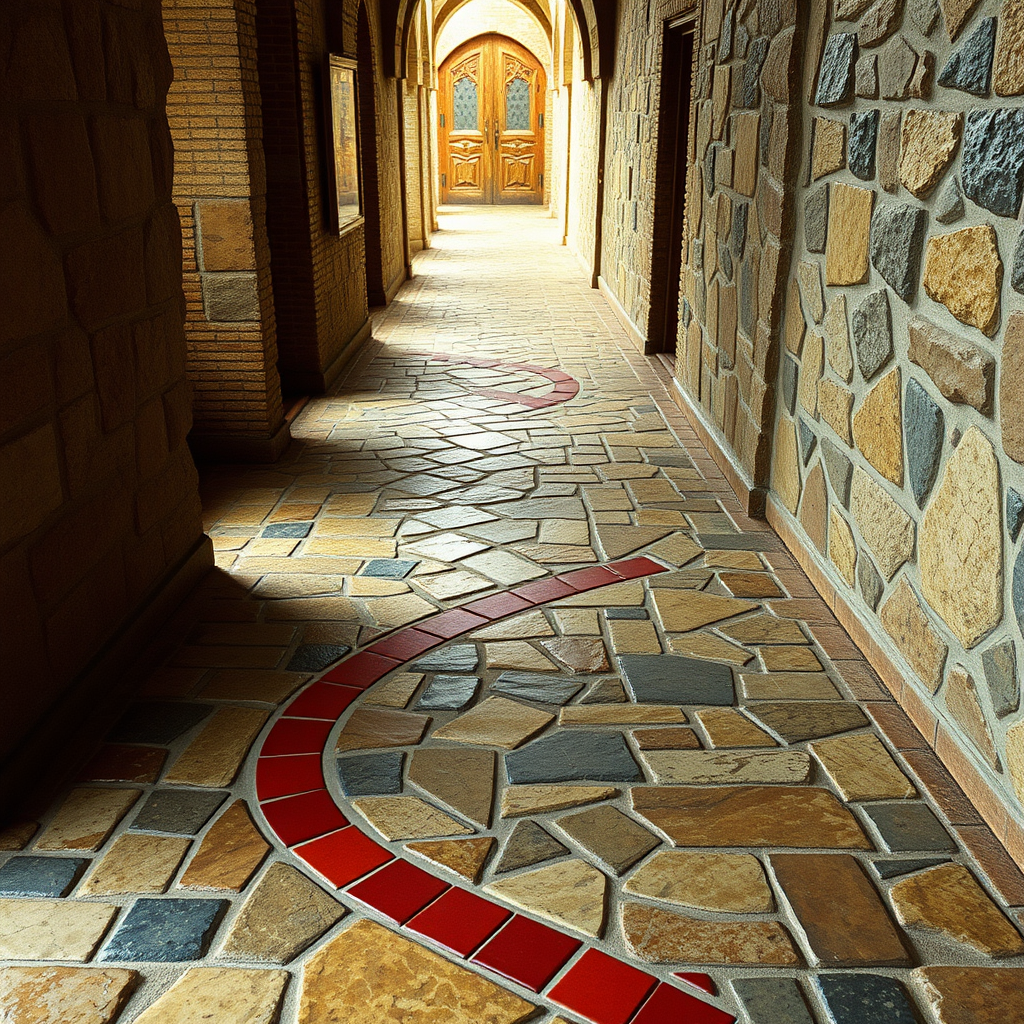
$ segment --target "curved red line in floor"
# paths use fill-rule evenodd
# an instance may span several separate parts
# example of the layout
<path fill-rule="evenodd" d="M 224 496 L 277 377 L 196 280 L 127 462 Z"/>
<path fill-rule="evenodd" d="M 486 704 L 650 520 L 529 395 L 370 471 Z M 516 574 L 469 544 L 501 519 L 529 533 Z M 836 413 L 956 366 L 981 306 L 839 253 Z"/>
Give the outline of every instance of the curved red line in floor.
<path fill-rule="evenodd" d="M 516 982 L 596 1024 L 735 1024 L 732 1016 L 596 948 L 587 948 L 552 987 L 551 982 L 584 946 L 580 940 L 455 885 L 393 853 L 350 823 L 329 793 L 323 773 L 323 755 L 327 737 L 346 708 L 376 682 L 427 651 L 501 619 L 550 602 L 617 583 L 669 571 L 664 565 L 643 556 L 575 570 L 464 604 L 398 630 L 340 662 L 297 694 L 285 707 L 263 740 L 257 759 L 256 786 L 260 809 L 270 830 L 291 852 L 335 887 L 387 917 L 404 932 L 432 942 L 459 957 Z"/>

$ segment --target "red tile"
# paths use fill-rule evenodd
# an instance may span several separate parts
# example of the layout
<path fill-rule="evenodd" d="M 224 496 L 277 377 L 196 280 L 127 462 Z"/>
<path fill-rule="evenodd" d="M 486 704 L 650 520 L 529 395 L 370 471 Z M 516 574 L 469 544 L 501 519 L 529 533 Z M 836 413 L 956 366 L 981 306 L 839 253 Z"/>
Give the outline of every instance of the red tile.
<path fill-rule="evenodd" d="M 553 369 L 545 372 L 544 376 L 556 383 L 563 382 L 575 382 L 574 378 L 562 371 Z"/>
<path fill-rule="evenodd" d="M 262 757 L 258 759 L 256 769 L 256 787 L 258 799 L 264 801 L 280 797 L 324 788 L 321 753 L 275 757 Z"/>
<path fill-rule="evenodd" d="M 487 625 L 489 620 L 479 615 L 475 615 L 460 608 L 456 608 L 440 614 L 420 623 L 417 627 L 421 631 L 430 633 L 446 639 L 451 639 L 469 631 Z"/>
<path fill-rule="evenodd" d="M 666 567 L 649 558 L 639 557 L 608 563 L 607 567 L 625 579 L 633 579 L 653 574 L 661 573 L 667 571 Z"/>
<path fill-rule="evenodd" d="M 273 831 L 286 846 L 291 846 L 345 827 L 348 823 L 326 789 L 322 788 L 260 805 L 263 813 Z"/>
<path fill-rule="evenodd" d="M 662 982 L 632 1020 L 631 1024 L 734 1024 L 736 1018 L 732 1015 L 697 999 Z"/>
<path fill-rule="evenodd" d="M 579 390 L 579 385 L 574 381 L 572 382 L 561 382 L 556 384 L 555 389 L 555 393 L 576 395 Z"/>
<path fill-rule="evenodd" d="M 468 956 L 512 916 L 510 911 L 475 894 L 453 886 L 443 896 L 406 924 L 409 929 L 428 938 L 463 957 Z"/>
<path fill-rule="evenodd" d="M 451 887 L 448 883 L 404 860 L 398 859 L 346 891 L 349 894 L 399 924 L 403 924 Z"/>
<path fill-rule="evenodd" d="M 553 1001 L 597 1024 L 626 1024 L 657 983 L 655 978 L 596 949 L 588 949 L 547 995 Z"/>
<path fill-rule="evenodd" d="M 473 957 L 471 961 L 485 967 L 536 992 L 540 992 L 582 945 L 580 941 L 532 920 L 517 915 Z"/>
<path fill-rule="evenodd" d="M 343 887 L 394 859 L 391 853 L 367 837 L 357 827 L 352 826 L 324 836 L 295 849 L 297 855 L 336 887 Z"/>
<path fill-rule="evenodd" d="M 400 665 L 399 661 L 363 651 L 346 660 L 321 678 L 326 682 L 338 683 L 363 689 L 369 686 Z"/>
<path fill-rule="evenodd" d="M 567 573 L 561 574 L 555 578 L 569 584 L 574 591 L 581 592 L 588 591 L 612 583 L 622 582 L 622 577 L 604 566 L 597 566 L 572 571 Z"/>
<path fill-rule="evenodd" d="M 334 721 L 317 721 L 305 719 L 281 718 L 272 728 L 265 741 L 261 750 L 261 756 L 271 756 L 307 753 L 321 753 Z"/>
<path fill-rule="evenodd" d="M 335 721 L 352 702 L 364 692 L 362 689 L 319 681 L 311 685 L 288 705 L 285 713 L 291 718 L 308 718 Z"/>
<path fill-rule="evenodd" d="M 89 762 L 78 777 L 78 781 L 108 781 L 150 783 L 158 779 L 167 755 L 167 750 L 155 747 L 115 744 L 105 744 Z"/>
<path fill-rule="evenodd" d="M 464 609 L 489 619 L 498 619 L 527 609 L 532 607 L 532 603 L 510 593 L 504 593 L 491 596 L 465 605 Z"/>
<path fill-rule="evenodd" d="M 512 593 L 534 604 L 540 604 L 555 600 L 575 594 L 577 592 L 568 584 L 556 579 L 548 579 L 531 582 L 516 588 Z"/>
<path fill-rule="evenodd" d="M 686 983 L 701 991 L 713 996 L 717 994 L 717 988 L 712 978 L 705 973 L 697 972 L 674 972 L 673 976 L 680 979 Z"/>
<path fill-rule="evenodd" d="M 412 659 L 443 642 L 438 636 L 413 628 L 407 628 L 399 631 L 373 644 L 368 650 L 374 654 L 398 660 L 404 662 Z"/>

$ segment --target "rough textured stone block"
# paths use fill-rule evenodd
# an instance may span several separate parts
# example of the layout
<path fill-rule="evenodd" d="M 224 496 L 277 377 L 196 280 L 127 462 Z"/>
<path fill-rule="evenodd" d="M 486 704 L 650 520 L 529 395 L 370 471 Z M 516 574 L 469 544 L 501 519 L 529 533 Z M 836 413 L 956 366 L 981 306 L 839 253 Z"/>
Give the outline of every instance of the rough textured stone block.
<path fill-rule="evenodd" d="M 851 322 L 858 364 L 865 379 L 870 381 L 892 357 L 893 349 L 890 306 L 887 291 L 883 288 L 868 295 L 853 312 Z"/>
<path fill-rule="evenodd" d="M 250 205 L 248 199 L 230 200 L 202 200 L 196 203 L 197 222 L 196 227 L 197 247 L 203 271 L 249 271 L 255 269 L 255 254 L 253 242 L 253 227 Z"/>
<path fill-rule="evenodd" d="M 995 232 L 991 225 L 981 225 L 929 238 L 926 249 L 924 287 L 930 297 L 946 306 L 957 319 L 991 336 L 996 331 L 999 319 L 1000 291 L 1003 269 L 996 244 Z"/>
<path fill-rule="evenodd" d="M 836 33 L 828 39 L 821 59 L 815 103 L 820 106 L 834 106 L 842 103 L 850 98 L 853 85 L 857 36 L 853 33 Z"/>
<path fill-rule="evenodd" d="M 851 171 L 855 176 L 863 180 L 871 180 L 875 173 L 875 159 L 877 136 L 880 114 L 878 108 L 862 112 L 854 112 L 851 116 L 849 139 L 849 151 L 848 164 Z"/>
<path fill-rule="evenodd" d="M 964 206 L 962 192 L 957 178 L 952 175 L 943 187 L 936 199 L 933 213 L 938 222 L 944 224 L 954 223 L 964 216 Z"/>
<path fill-rule="evenodd" d="M 1011 286 L 1019 293 L 1024 294 L 1024 229 L 1019 234 L 1015 249 L 1011 271 Z"/>
<path fill-rule="evenodd" d="M 825 249 L 827 231 L 828 199 L 828 185 L 822 185 L 807 193 L 804 210 L 804 227 L 806 248 L 811 252 L 824 253 Z"/>
<path fill-rule="evenodd" d="M 904 414 L 904 418 L 909 482 L 916 501 L 922 508 L 936 477 L 941 456 L 944 433 L 944 418 L 941 410 L 918 381 L 911 378 L 907 381 Z"/>
<path fill-rule="evenodd" d="M 210 322 L 251 322 L 261 320 L 256 275 L 252 273 L 203 273 L 201 277 L 205 317 Z"/>
<path fill-rule="evenodd" d="M 966 195 L 979 205 L 1000 216 L 1017 217 L 1024 195 L 1024 147 L 1020 144 L 1024 133 L 1024 107 L 1007 109 L 972 111 L 968 113 L 964 139 L 962 166 L 963 189 Z"/>
<path fill-rule="evenodd" d="M 1024 464 L 1024 401 L 1021 397 L 1024 393 L 1024 311 L 1015 311 L 1009 318 L 1004 334 L 1000 372 L 1000 422 L 1003 447 L 1007 454 L 1017 462 Z"/>
<path fill-rule="evenodd" d="M 969 341 L 950 334 L 922 319 L 916 318 L 909 323 L 909 359 L 924 369 L 943 395 L 951 402 L 968 404 L 986 414 L 991 411 L 996 362 L 991 355 Z"/>
<path fill-rule="evenodd" d="M 1024 63 L 1021 59 L 1021 54 L 1024 50 L 1024 0 L 1005 0 L 1001 7 L 995 49 L 993 76 L 993 83 L 996 94 L 1003 97 L 1024 95 Z"/>
<path fill-rule="evenodd" d="M 854 471 L 851 492 L 851 510 L 860 530 L 862 538 L 875 556 L 886 579 L 891 579 L 902 564 L 913 555 L 915 532 L 914 522 L 904 509 L 859 466 Z"/>
<path fill-rule="evenodd" d="M 950 55 L 938 78 L 940 85 L 981 96 L 987 95 L 989 91 L 995 42 L 996 18 L 984 18 L 966 41 Z"/>
<path fill-rule="evenodd" d="M 896 192 L 899 187 L 899 173 L 902 111 L 898 110 L 887 110 L 882 113 L 877 140 L 876 163 L 879 183 L 888 192 Z"/>
<path fill-rule="evenodd" d="M 903 482 L 903 462 L 900 370 L 898 366 L 879 381 L 864 398 L 853 419 L 853 435 L 856 446 L 872 466 L 885 478 L 900 487 Z"/>
<path fill-rule="evenodd" d="M 877 99 L 879 90 L 878 71 L 878 62 L 876 54 L 864 53 L 857 59 L 855 70 L 855 92 L 857 96 L 862 98 Z"/>
<path fill-rule="evenodd" d="M 817 977 L 816 981 L 832 1020 L 837 1024 L 916 1024 L 917 1018 L 913 1002 L 900 982 L 892 978 L 877 975 L 849 974 L 832 974 Z"/>
<path fill-rule="evenodd" d="M 145 898 L 138 900 L 122 919 L 103 952 L 101 959 L 112 960 L 175 962 L 199 959 L 205 954 L 217 922 L 228 904 L 224 900 L 201 899 L 161 899 Z"/>
<path fill-rule="evenodd" d="M 927 223 L 927 212 L 922 208 L 901 204 L 876 207 L 872 220 L 871 233 L 871 259 L 875 268 L 903 300 L 909 302 L 916 291 L 920 272 L 920 263 Z"/>
<path fill-rule="evenodd" d="M 940 181 L 952 160 L 960 141 L 963 128 L 963 114 L 956 112 L 952 113 L 936 110 L 908 110 L 904 115 L 902 123 L 900 177 L 906 189 L 919 199 L 925 199 Z"/>
<path fill-rule="evenodd" d="M 864 189 L 836 182 L 830 185 L 828 236 L 826 248 L 826 284 L 837 286 L 859 284 L 866 280 L 868 273 L 870 223 L 875 194 L 872 190 Z"/>
<path fill-rule="evenodd" d="M 911 668 L 934 694 L 942 683 L 942 674 L 947 654 L 947 648 L 934 629 L 916 594 L 903 575 L 894 590 L 879 608 L 879 620 Z M 911 846 L 902 848 L 916 849 L 920 847 Z"/>
<path fill-rule="evenodd" d="M 903 100 L 911 97 L 913 91 L 913 82 L 920 60 L 918 54 L 902 35 L 896 35 L 885 44 L 879 56 L 879 74 L 880 92 L 883 99 L 890 100 Z"/>
<path fill-rule="evenodd" d="M 951 42 L 956 39 L 978 4 L 979 0 L 939 0 L 947 33 Z"/>
<path fill-rule="evenodd" d="M 845 164 L 846 154 L 845 150 L 846 130 L 846 123 L 826 118 L 814 118 L 811 160 L 811 176 L 815 180 L 841 169 Z"/>
<path fill-rule="evenodd" d="M 947 675 L 944 693 L 947 709 L 986 761 L 994 770 L 998 770 L 1000 766 L 999 760 L 990 730 L 980 703 L 974 679 L 962 665 L 955 665 Z"/>
<path fill-rule="evenodd" d="M 1001 718 L 1016 711 L 1020 705 L 1020 690 L 1016 668 L 1016 653 L 1013 640 L 1005 639 L 983 652 L 982 656 L 985 678 L 994 711 Z"/>

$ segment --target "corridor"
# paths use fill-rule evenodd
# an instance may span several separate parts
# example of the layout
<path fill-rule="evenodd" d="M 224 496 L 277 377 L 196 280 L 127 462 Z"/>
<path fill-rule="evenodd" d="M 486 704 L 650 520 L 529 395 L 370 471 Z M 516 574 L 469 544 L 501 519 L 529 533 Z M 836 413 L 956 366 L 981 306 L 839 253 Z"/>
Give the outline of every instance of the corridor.
<path fill-rule="evenodd" d="M 766 523 L 748 517 L 672 399 L 669 374 L 635 349 L 541 207 L 448 207 L 411 280 L 374 320 L 372 338 L 329 394 L 309 399 L 291 423 L 292 444 L 273 466 L 205 466 L 202 507 L 218 565 L 155 641 L 132 702 L 89 764 L 55 804 L 0 834 L 0 1020 L 73 1024 L 257 1024 L 511 1024 L 522 1021 L 610 1024 L 983 1024 L 1024 1019 L 1020 965 L 1024 878 Z"/>

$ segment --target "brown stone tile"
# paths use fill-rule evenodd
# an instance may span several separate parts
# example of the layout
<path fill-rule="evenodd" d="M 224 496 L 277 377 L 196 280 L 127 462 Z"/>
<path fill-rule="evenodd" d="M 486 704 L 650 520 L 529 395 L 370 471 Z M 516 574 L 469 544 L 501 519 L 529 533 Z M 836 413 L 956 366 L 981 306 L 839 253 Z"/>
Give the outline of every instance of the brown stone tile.
<path fill-rule="evenodd" d="M 868 699 L 863 706 L 872 719 L 891 744 L 899 751 L 929 749 L 927 742 L 903 711 L 894 703 L 884 703 Z"/>
<path fill-rule="evenodd" d="M 697 716 L 707 735 L 713 748 L 743 747 L 771 747 L 778 746 L 777 741 L 749 719 L 733 708 L 707 708 L 696 712 Z"/>
<path fill-rule="evenodd" d="M 649 728 L 632 730 L 631 734 L 639 750 L 668 750 L 701 749 L 700 741 L 692 729 L 677 727 L 666 727 L 662 728 Z"/>
<path fill-rule="evenodd" d="M 252 701 L 273 704 L 281 703 L 310 678 L 308 674 L 259 668 L 249 669 L 226 668 L 212 672 L 198 695 L 205 699 L 231 701 Z"/>
<path fill-rule="evenodd" d="M 1010 906 L 1024 906 L 1024 874 L 992 832 L 985 824 L 956 826 L 956 835 L 976 859 L 979 866 L 996 890 Z"/>
<path fill-rule="evenodd" d="M 823 672 L 823 666 L 814 651 L 808 646 L 773 645 L 759 649 L 759 655 L 764 666 L 766 672 Z"/>
<path fill-rule="evenodd" d="M 105 744 L 79 774 L 77 781 L 93 781 L 150 783 L 155 782 L 159 775 L 167 755 L 166 751 L 159 748 L 118 744 Z"/>
<path fill-rule="evenodd" d="M 273 1021 L 289 978 L 288 972 L 278 970 L 259 970 L 218 967 L 188 968 L 170 988 L 136 1018 L 136 1024 L 179 1024 L 193 1014 L 197 1005 L 202 1005 L 204 1012 L 222 1024 Z"/>
<path fill-rule="evenodd" d="M 557 821 L 558 826 L 573 840 L 618 875 L 622 873 L 661 843 L 660 839 L 616 808 L 605 805 L 561 816 Z"/>
<path fill-rule="evenodd" d="M 186 889 L 210 889 L 241 892 L 271 849 L 255 826 L 244 801 L 238 800 L 221 815 L 206 834 L 180 881 L 179 886 Z"/>
<path fill-rule="evenodd" d="M 491 696 L 435 731 L 433 737 L 455 742 L 496 746 L 509 750 L 516 748 L 553 721 L 555 716 L 541 710 L 527 706 L 503 697 Z"/>
<path fill-rule="evenodd" d="M 922 784 L 927 793 L 931 796 L 954 825 L 979 825 L 984 824 L 981 817 L 934 752 L 927 749 L 904 749 L 901 753 Z"/>
<path fill-rule="evenodd" d="M 515 906 L 565 927 L 596 937 L 600 935 L 604 927 L 607 880 L 603 874 L 591 865 L 577 859 L 569 859 L 528 871 L 487 885 L 484 890 Z"/>
<path fill-rule="evenodd" d="M 1019 969 L 960 966 L 928 966 L 915 969 L 912 976 L 919 985 L 938 1024 L 1003 1024 L 1010 1018 L 1024 1018 L 1024 989 L 1021 985 Z"/>
<path fill-rule="evenodd" d="M 0 973 L 0 1004 L 10 1016 L 11 1024 L 112 1024 L 119 1016 L 139 980 L 139 972 L 115 968 L 86 968 L 49 965 L 37 966 L 6 967 Z"/>
<path fill-rule="evenodd" d="M 74 850 L 98 850 L 141 794 L 139 789 L 106 789 L 79 787 L 71 791 L 61 804 L 53 818 L 36 843 L 35 848 L 42 851 Z"/>
<path fill-rule="evenodd" d="M 433 863 L 448 869 L 472 882 L 478 882 L 486 862 L 495 844 L 495 840 L 490 837 L 465 839 L 436 840 L 407 843 L 405 848 L 418 854 Z"/>
<path fill-rule="evenodd" d="M 0 851 L 22 850 L 26 847 L 39 828 L 38 822 L 30 821 L 22 821 L 8 826 L 0 830 Z"/>
<path fill-rule="evenodd" d="M 913 798 L 917 793 L 914 787 L 876 736 L 869 732 L 820 740 L 809 744 L 809 749 L 820 762 L 846 801 L 857 801 Z"/>
<path fill-rule="evenodd" d="M 866 661 L 859 657 L 855 660 L 837 660 L 832 658 L 833 667 L 848 687 L 854 698 L 864 701 L 892 701 L 892 696 Z"/>
<path fill-rule="evenodd" d="M 429 717 L 396 710 L 371 708 L 357 708 L 352 714 L 339 735 L 336 748 L 339 752 L 352 750 L 414 745 L 419 742 L 431 721 Z"/>
<path fill-rule="evenodd" d="M 471 749 L 428 747 L 413 751 L 408 772 L 408 780 L 449 806 L 463 816 L 485 828 L 489 826 L 494 796 L 495 752 Z"/>
<path fill-rule="evenodd" d="M 161 837 L 129 832 L 118 837 L 93 869 L 80 890 L 81 895 L 104 895 L 165 892 L 191 844 L 189 839 L 173 837 Z"/>
<path fill-rule="evenodd" d="M 173 764 L 165 776 L 165 781 L 187 785 L 218 787 L 229 785 L 234 779 L 253 741 L 266 721 L 268 712 L 242 707 L 222 707 L 209 718 L 199 734 Z"/>

